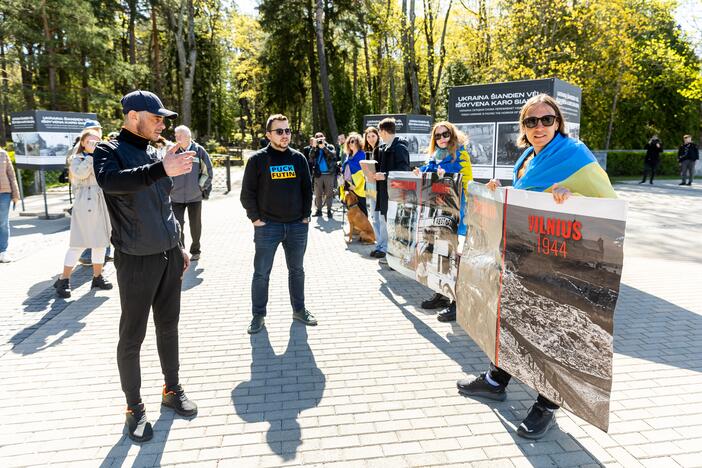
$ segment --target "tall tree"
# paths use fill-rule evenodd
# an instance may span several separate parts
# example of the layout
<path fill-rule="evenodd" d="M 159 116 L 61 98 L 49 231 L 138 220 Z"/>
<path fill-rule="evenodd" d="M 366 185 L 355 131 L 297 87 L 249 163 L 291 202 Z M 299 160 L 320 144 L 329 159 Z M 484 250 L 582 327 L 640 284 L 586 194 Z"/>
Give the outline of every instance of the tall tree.
<path fill-rule="evenodd" d="M 328 70 L 325 50 L 324 33 L 324 0 L 317 0 L 315 18 L 315 25 L 317 49 L 317 54 L 320 67 L 320 79 L 322 86 L 329 130 L 330 135 L 333 141 L 337 141 L 338 131 L 331 98 Z"/>
<path fill-rule="evenodd" d="M 184 125 L 191 126 L 192 114 L 192 101 L 196 62 L 197 60 L 197 46 L 195 38 L 195 14 L 193 0 L 181 0 L 176 14 L 173 9 L 166 7 L 165 12 L 172 29 L 176 31 L 174 36 L 178 57 L 178 63 L 182 85 L 181 119 Z M 187 21 L 187 31 L 185 30 L 186 26 Z"/>

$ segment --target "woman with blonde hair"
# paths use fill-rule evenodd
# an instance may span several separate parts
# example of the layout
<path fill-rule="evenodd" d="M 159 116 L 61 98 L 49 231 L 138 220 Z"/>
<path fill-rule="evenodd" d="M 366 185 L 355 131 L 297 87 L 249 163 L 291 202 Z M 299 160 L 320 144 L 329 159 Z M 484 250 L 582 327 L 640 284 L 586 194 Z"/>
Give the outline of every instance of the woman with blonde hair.
<path fill-rule="evenodd" d="M 426 172 L 436 172 L 441 178 L 446 174 L 462 174 L 462 188 L 460 198 L 460 216 L 457 233 L 464 237 L 466 233 L 466 223 L 464 217 L 466 202 L 467 185 L 473 180 L 470 156 L 465 146 L 467 139 L 465 135 L 449 122 L 443 121 L 435 124 L 432 130 L 428 151 L 431 156 L 425 165 L 415 169 L 415 173 Z M 422 302 L 421 307 L 425 309 L 434 309 L 445 308 L 436 315 L 438 320 L 444 322 L 454 321 L 456 317 L 456 303 L 440 293 L 435 293 L 431 299 Z"/>
<path fill-rule="evenodd" d="M 109 246 L 111 227 L 103 192 L 97 184 L 94 172 L 92 155 L 97 145 L 101 139 L 99 133 L 93 129 L 86 129 L 81 133 L 78 145 L 75 152 L 70 159 L 69 176 L 75 191 L 75 197 L 71 217 L 69 248 L 65 255 L 63 272 L 53 285 L 60 297 L 66 298 L 71 297 L 70 276 L 81 254 L 86 247 L 91 249 L 93 276 L 91 288 L 111 289 L 112 285 L 102 275 L 106 249 Z"/>
<path fill-rule="evenodd" d="M 545 94 L 539 94 L 529 99 L 522 108 L 519 117 L 520 133 L 517 143 L 524 151 L 513 168 L 513 188 L 522 190 L 551 193 L 555 202 L 561 204 L 574 194 L 597 198 L 617 198 L 607 175 L 585 144 L 567 135 L 564 116 L 556 100 Z M 462 379 L 457 382 L 458 391 L 464 395 L 502 401 L 507 397 L 506 390 L 512 375 L 491 363 L 490 369 L 474 379 Z M 516 432 L 519 436 L 529 439 L 538 439 L 544 436 L 555 422 L 555 413 L 560 405 L 540 394 Z M 498 179 L 493 179 L 486 186 L 495 191 L 500 184 Z"/>

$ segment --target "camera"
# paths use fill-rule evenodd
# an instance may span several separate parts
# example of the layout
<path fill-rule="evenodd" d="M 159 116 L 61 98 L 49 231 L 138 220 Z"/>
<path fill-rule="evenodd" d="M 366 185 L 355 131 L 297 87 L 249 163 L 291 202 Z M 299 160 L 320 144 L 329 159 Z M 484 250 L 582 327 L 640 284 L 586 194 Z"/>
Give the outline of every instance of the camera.
<path fill-rule="evenodd" d="M 318 145 L 322 145 L 324 143 L 324 139 L 323 138 L 319 138 L 316 140 L 317 144 Z"/>

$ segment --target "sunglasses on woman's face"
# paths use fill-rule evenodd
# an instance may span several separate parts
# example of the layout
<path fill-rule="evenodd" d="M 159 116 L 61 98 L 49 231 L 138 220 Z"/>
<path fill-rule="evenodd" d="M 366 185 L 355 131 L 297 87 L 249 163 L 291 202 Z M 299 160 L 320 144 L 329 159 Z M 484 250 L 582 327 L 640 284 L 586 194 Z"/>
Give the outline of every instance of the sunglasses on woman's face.
<path fill-rule="evenodd" d="M 449 138 L 450 138 L 451 134 L 449 131 L 445 131 L 445 132 L 435 134 L 435 138 L 434 136 L 435 141 L 438 141 L 442 139 Z"/>
<path fill-rule="evenodd" d="M 525 118 L 522 122 L 526 128 L 535 128 L 538 124 L 539 120 L 545 127 L 549 127 L 553 125 L 557 119 L 557 116 L 553 115 L 547 115 L 539 117 L 529 117 Z"/>
<path fill-rule="evenodd" d="M 278 128 L 280 129 L 275 129 L 270 131 L 276 134 L 276 135 L 281 136 L 284 134 L 289 135 L 291 134 L 291 129 L 289 128 Z"/>

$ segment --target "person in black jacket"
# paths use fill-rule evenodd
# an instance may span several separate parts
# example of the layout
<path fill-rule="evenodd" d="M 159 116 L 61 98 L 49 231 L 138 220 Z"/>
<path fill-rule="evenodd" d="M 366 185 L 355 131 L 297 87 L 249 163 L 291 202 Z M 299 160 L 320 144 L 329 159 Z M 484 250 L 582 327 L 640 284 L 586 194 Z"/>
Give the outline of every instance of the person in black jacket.
<path fill-rule="evenodd" d="M 699 159 L 699 152 L 697 146 L 692 141 L 691 135 L 684 135 L 683 140 L 683 145 L 679 147 L 678 158 L 681 168 L 681 174 L 682 182 L 678 185 L 686 185 L 691 186 L 694 177 L 696 161 Z"/>
<path fill-rule="evenodd" d="M 396 126 L 394 118 L 387 118 L 380 121 L 378 126 L 380 138 L 384 142 L 380 147 L 378 168 L 375 176 L 377 184 L 377 197 L 375 211 L 379 212 L 380 224 L 379 228 L 383 231 L 383 238 L 387 240 L 387 220 L 388 200 L 387 179 L 391 171 L 410 171 L 409 153 L 406 142 L 395 135 L 396 130 Z M 375 251 L 371 252 L 371 256 L 378 258 L 380 263 L 387 263 L 386 257 L 387 249 L 387 245 L 383 246 L 378 245 Z"/>
<path fill-rule="evenodd" d="M 117 358 L 121 384 L 128 404 L 126 420 L 129 438 L 141 443 L 152 438 L 153 432 L 141 400 L 140 349 L 145 336 L 150 309 L 153 308 L 158 352 L 165 381 L 162 393 L 162 405 L 173 409 L 182 416 L 194 416 L 197 412 L 197 405 L 187 398 L 179 382 L 178 329 L 182 277 L 191 262 L 179 242 L 180 229 L 171 207 L 169 194 L 173 186 L 171 178 L 191 172 L 193 152 L 176 153 L 175 145 L 160 161 L 149 142 L 156 141 L 165 128 L 164 119 L 177 117 L 176 113 L 164 108 L 159 98 L 151 92 L 138 90 L 125 95 L 121 100 L 125 117 L 123 128 L 115 141 L 100 143 L 93 154 L 94 170 L 98 184 L 104 192 L 112 227 L 111 241 L 115 248 L 115 264 L 120 294 L 121 312 Z"/>
<path fill-rule="evenodd" d="M 257 152 L 247 161 L 243 179 L 240 200 L 254 226 L 254 243 L 255 247 L 254 270 L 251 289 L 253 318 L 247 330 L 249 334 L 256 334 L 263 328 L 265 321 L 270 273 L 278 246 L 282 243 L 288 269 L 290 298 L 294 319 L 311 326 L 317 325 L 317 319 L 305 308 L 303 260 L 306 249 L 312 201 L 312 184 L 307 160 L 302 154 L 289 148 L 291 133 L 287 117 L 281 114 L 269 116 L 266 126 L 266 135 L 270 142 L 267 147 Z"/>
<path fill-rule="evenodd" d="M 650 184 L 653 184 L 654 175 L 660 163 L 660 157 L 663 150 L 663 144 L 656 134 L 654 135 L 645 146 L 646 152 L 644 163 L 643 179 L 640 183 L 645 183 L 649 172 L 650 172 Z"/>

